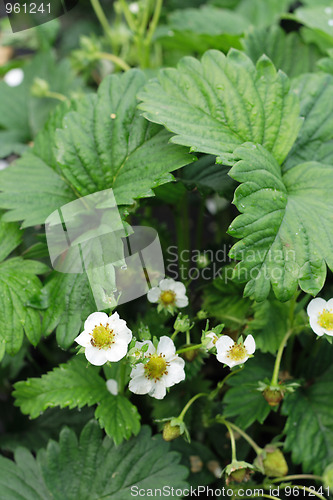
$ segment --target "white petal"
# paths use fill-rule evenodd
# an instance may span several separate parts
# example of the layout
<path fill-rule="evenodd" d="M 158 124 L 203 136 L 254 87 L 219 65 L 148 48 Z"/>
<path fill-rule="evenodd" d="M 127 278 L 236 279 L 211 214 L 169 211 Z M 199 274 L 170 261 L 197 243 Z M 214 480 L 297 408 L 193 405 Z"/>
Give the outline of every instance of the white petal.
<path fill-rule="evenodd" d="M 89 347 L 87 346 L 91 344 L 91 335 L 89 335 L 89 333 L 85 331 L 83 331 L 79 336 L 74 339 L 78 344 L 84 347 Z"/>
<path fill-rule="evenodd" d="M 144 365 L 143 363 L 139 363 L 133 367 L 131 371 L 130 378 L 134 378 L 144 376 L 145 372 L 144 369 Z"/>
<path fill-rule="evenodd" d="M 177 297 L 176 295 L 176 300 L 175 302 L 177 307 L 182 308 L 182 307 L 186 307 L 188 305 L 189 301 L 187 297 L 188 296 L 181 297 Z"/>
<path fill-rule="evenodd" d="M 325 308 L 326 308 L 327 304 L 325 300 L 321 298 L 316 298 L 311 300 L 307 307 L 307 312 L 308 316 L 311 316 L 316 315 L 320 312 Z"/>
<path fill-rule="evenodd" d="M 161 292 L 160 288 L 156 287 L 153 287 L 148 291 L 147 296 L 148 301 L 152 303 L 156 303 L 158 300 L 160 296 Z"/>
<path fill-rule="evenodd" d="M 134 393 L 137 394 L 147 394 L 152 389 L 153 381 L 148 379 L 144 376 L 140 376 L 134 378 L 130 380 L 129 386 L 129 390 Z"/>
<path fill-rule="evenodd" d="M 315 316 L 310 316 L 309 320 L 310 324 L 311 327 L 314 332 L 315 333 L 319 336 L 321 336 L 325 334 L 326 332 L 326 330 L 322 327 L 319 325 L 317 315 L 313 315 Z"/>
<path fill-rule="evenodd" d="M 326 307 L 328 310 L 333 309 L 333 298 L 332 298 L 328 300 L 326 304 Z"/>
<path fill-rule="evenodd" d="M 124 320 L 120 320 L 120 318 L 118 313 L 116 312 L 114 312 L 114 313 L 110 315 L 108 319 L 112 322 L 113 321 L 119 321 L 117 320 L 124 321 Z"/>
<path fill-rule="evenodd" d="M 106 313 L 100 312 L 96 312 L 89 315 L 84 324 L 84 329 L 91 332 L 95 327 L 101 323 L 102 325 L 106 325 L 108 319 L 108 315 Z"/>
<path fill-rule="evenodd" d="M 226 352 L 227 351 L 234 345 L 234 341 L 228 336 L 227 335 L 223 335 L 216 341 L 215 346 L 219 355 Z"/>
<path fill-rule="evenodd" d="M 132 340 L 132 332 L 127 327 L 125 330 L 125 328 L 119 331 L 117 329 L 115 332 L 114 339 L 116 343 L 118 342 L 122 343 L 127 344 Z"/>
<path fill-rule="evenodd" d="M 173 290 L 173 289 L 175 282 L 173 279 L 164 279 L 160 281 L 159 285 L 159 289 L 163 291 L 168 290 Z"/>
<path fill-rule="evenodd" d="M 186 295 L 186 289 L 185 285 L 181 282 L 174 282 L 172 290 L 177 294 L 175 295 L 179 296 L 177 295 L 182 296 Z"/>
<path fill-rule="evenodd" d="M 184 380 L 185 380 L 185 376 L 184 365 L 179 364 L 174 362 L 172 362 L 168 368 L 168 373 L 164 375 L 163 376 L 163 383 L 164 383 L 166 387 L 170 387 Z"/>
<path fill-rule="evenodd" d="M 231 367 L 233 362 L 227 355 L 225 351 L 224 351 L 216 353 L 216 357 L 217 359 L 220 363 L 225 364 Z"/>
<path fill-rule="evenodd" d="M 118 382 L 114 379 L 108 379 L 106 382 L 107 389 L 111 394 L 116 396 L 118 393 Z"/>
<path fill-rule="evenodd" d="M 107 352 L 102 349 L 98 349 L 98 348 L 91 345 L 85 349 L 85 355 L 87 360 L 92 364 L 97 366 L 101 366 L 107 362 L 106 353 Z"/>
<path fill-rule="evenodd" d="M 159 341 L 157 348 L 157 354 L 164 354 L 167 360 L 175 355 L 176 349 L 174 344 L 170 337 L 164 336 L 162 336 Z"/>
<path fill-rule="evenodd" d="M 254 339 L 252 335 L 248 335 L 244 343 L 244 347 L 246 348 L 248 354 L 250 355 L 254 353 L 256 348 L 255 340 Z"/>
<path fill-rule="evenodd" d="M 162 399 L 165 397 L 166 393 L 166 389 L 164 384 L 162 380 L 160 381 L 156 381 L 156 383 L 154 382 L 152 387 L 150 391 L 149 390 L 149 395 L 157 399 Z"/>
<path fill-rule="evenodd" d="M 115 362 L 116 362 L 123 358 L 127 353 L 127 344 L 116 343 L 112 345 L 110 349 L 105 350 L 105 355 L 108 361 Z"/>
<path fill-rule="evenodd" d="M 210 338 L 211 340 L 205 345 L 208 350 L 213 348 L 214 347 L 215 347 L 217 339 L 218 339 L 217 335 L 213 332 L 209 332 L 211 333 L 206 334 L 206 338 Z"/>

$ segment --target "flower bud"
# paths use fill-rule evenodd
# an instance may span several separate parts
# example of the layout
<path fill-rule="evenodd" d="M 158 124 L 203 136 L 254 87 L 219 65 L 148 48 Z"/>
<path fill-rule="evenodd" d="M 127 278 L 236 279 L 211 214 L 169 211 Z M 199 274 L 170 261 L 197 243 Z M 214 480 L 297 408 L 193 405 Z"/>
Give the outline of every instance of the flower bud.
<path fill-rule="evenodd" d="M 49 91 L 49 84 L 46 80 L 36 77 L 34 80 L 32 85 L 30 89 L 31 94 L 35 97 L 46 97 Z"/>
<path fill-rule="evenodd" d="M 323 481 L 325 488 L 330 489 L 328 490 L 333 490 L 333 462 L 326 467 L 322 476 Z"/>
<path fill-rule="evenodd" d="M 185 332 L 191 329 L 191 323 L 189 317 L 186 315 L 181 314 L 183 313 L 179 313 L 175 321 L 174 325 L 174 329 L 180 332 Z"/>
<path fill-rule="evenodd" d="M 181 353 L 181 358 L 182 356 L 184 360 L 188 362 L 193 362 L 198 355 L 199 351 L 199 349 L 192 349 Z M 188 344 L 184 346 L 184 348 L 191 347 L 191 344 Z"/>

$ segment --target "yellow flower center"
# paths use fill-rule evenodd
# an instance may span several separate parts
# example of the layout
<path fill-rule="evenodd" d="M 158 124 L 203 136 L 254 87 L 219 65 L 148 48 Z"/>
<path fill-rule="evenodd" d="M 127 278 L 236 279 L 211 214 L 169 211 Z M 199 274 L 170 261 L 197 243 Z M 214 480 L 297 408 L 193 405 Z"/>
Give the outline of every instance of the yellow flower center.
<path fill-rule="evenodd" d="M 333 314 L 331 308 L 330 310 L 324 309 L 322 313 L 319 315 L 318 320 L 320 326 L 328 330 L 333 330 Z"/>
<path fill-rule="evenodd" d="M 166 290 L 161 293 L 160 298 L 161 303 L 166 306 L 173 305 L 175 304 L 176 295 L 174 291 L 170 290 Z"/>
<path fill-rule="evenodd" d="M 248 354 L 246 349 L 243 343 L 237 344 L 239 343 L 235 343 L 229 350 L 227 356 L 229 358 L 233 360 L 234 361 L 239 361 L 246 357 Z"/>
<path fill-rule="evenodd" d="M 92 332 L 92 336 L 91 343 L 94 347 L 98 347 L 100 349 L 107 349 L 111 347 L 111 346 L 114 342 L 114 333 L 112 329 L 110 329 L 109 325 L 103 326 L 100 322 L 100 325 L 96 325 Z"/>
<path fill-rule="evenodd" d="M 145 376 L 150 379 L 155 379 L 155 381 L 160 379 L 161 375 L 168 374 L 167 367 L 170 363 L 166 362 L 164 358 L 165 356 L 161 354 L 157 355 L 158 354 L 152 354 L 154 355 L 150 355 L 150 359 L 144 366 L 145 372 Z"/>

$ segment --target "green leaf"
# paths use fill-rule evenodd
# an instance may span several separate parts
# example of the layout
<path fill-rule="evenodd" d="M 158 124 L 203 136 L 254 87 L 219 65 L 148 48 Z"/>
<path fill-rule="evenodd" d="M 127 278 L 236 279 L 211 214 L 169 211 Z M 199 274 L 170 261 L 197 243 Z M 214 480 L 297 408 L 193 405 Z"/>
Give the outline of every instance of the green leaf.
<path fill-rule="evenodd" d="M 229 378 L 228 383 L 231 387 L 226 393 L 222 401 L 226 405 L 223 411 L 224 418 L 236 417 L 235 423 L 243 429 L 245 429 L 251 425 L 256 421 L 263 423 L 270 412 L 270 408 L 263 396 L 257 389 L 259 381 L 271 376 L 273 370 L 274 362 L 273 358 L 256 353 L 254 358 L 250 359 L 246 362 L 242 371 Z"/>
<path fill-rule="evenodd" d="M 297 464 L 302 464 L 304 472 L 311 472 L 321 475 L 328 464 L 332 462 L 333 458 L 333 409 L 330 403 L 333 389 L 333 371 L 331 367 L 323 376 L 319 378 L 312 384 L 307 387 L 300 388 L 295 392 L 286 396 L 282 407 L 282 413 L 288 417 L 284 431 L 286 435 L 285 448 L 287 451 L 291 451 L 293 462 Z"/>
<path fill-rule="evenodd" d="M 241 281 L 248 282 L 244 291 L 244 296 L 251 296 L 258 302 L 263 301 L 268 295 L 272 284 L 276 297 L 283 302 L 293 297 L 298 285 L 306 292 L 315 295 L 320 291 L 325 281 L 326 273 L 325 261 L 331 270 L 333 266 L 332 240 L 333 222 L 327 215 L 333 208 L 333 204 L 330 187 L 333 179 L 333 166 L 314 162 L 308 162 L 295 166 L 282 176 L 281 169 L 273 156 L 260 145 L 244 145 L 236 150 L 235 155 L 239 160 L 231 170 L 230 175 L 243 184 L 236 189 L 234 203 L 242 214 L 233 221 L 228 231 L 232 236 L 243 239 L 235 244 L 230 252 L 230 257 L 241 261 L 235 268 L 235 274 Z"/>
<path fill-rule="evenodd" d="M 1 347 L 2 355 L 5 344 L 6 353 L 13 355 L 17 353 L 22 345 L 24 332 L 30 342 L 36 347 L 41 337 L 41 323 L 39 313 L 28 306 L 30 298 L 40 291 L 42 285 L 36 275 L 41 274 L 48 270 L 48 267 L 38 262 L 34 261 L 25 260 L 20 257 L 15 257 L 0 263 L 0 321 L 2 326 L 0 331 Z M 0 233 L 5 231 L 4 242 L 4 246 L 1 253 L 3 257 L 16 247 L 20 239 L 20 235 L 16 226 L 12 224 L 7 224 L 1 221 L 0 226 Z"/>
<path fill-rule="evenodd" d="M 152 490 L 166 486 L 175 489 L 182 489 L 188 486 L 185 481 L 188 471 L 184 466 L 179 465 L 180 454 L 169 451 L 169 444 L 163 441 L 160 435 L 152 437 L 149 427 L 143 428 L 140 434 L 123 445 L 116 447 L 108 437 L 102 439 L 101 432 L 96 422 L 90 420 L 83 430 L 79 440 L 71 429 L 65 428 L 61 431 L 59 442 L 49 441 L 47 448 L 38 452 L 36 460 L 25 448 L 18 449 L 15 454 L 16 463 L 4 457 L 0 457 L 0 485 L 2 493 L 7 500 L 71 500 L 75 499 L 88 500 L 110 499 L 128 500 L 135 486 L 139 489 Z M 140 498 L 149 498 L 148 494 Z"/>
<path fill-rule="evenodd" d="M 45 80 L 49 83 L 51 91 L 60 93 L 67 96 L 75 89 L 82 87 L 82 82 L 75 77 L 68 60 L 57 61 L 52 51 L 47 51 L 39 54 L 23 67 L 24 73 L 24 80 L 18 87 L 10 87 L 4 82 L 0 82 L 0 127 L 2 127 L 7 131 L 12 133 L 16 140 L 12 142 L 11 152 L 18 151 L 18 143 L 24 144 L 30 141 L 44 124 L 51 110 L 60 102 L 56 99 L 32 97 L 30 90 L 34 80 L 37 77 Z"/>
<path fill-rule="evenodd" d="M 21 237 L 22 233 L 19 229 L 17 224 L 11 223 L 11 224 L 4 222 L 2 218 L 0 218 L 0 239 L 1 243 L 0 252 L 0 262 L 4 260 L 21 242 Z"/>
<path fill-rule="evenodd" d="M 200 34 L 204 34 L 213 36 L 217 36 L 226 33 L 235 35 L 239 35 L 246 31 L 248 27 L 248 23 L 247 19 L 232 11 L 224 9 L 220 9 L 209 5 L 205 5 L 198 8 L 192 8 L 173 11 L 168 18 L 170 28 L 179 31 L 188 31 Z"/>
<path fill-rule="evenodd" d="M 232 198 L 235 188 L 237 184 L 228 176 L 229 167 L 215 163 L 217 157 L 210 155 L 203 155 L 199 160 L 183 168 L 181 172 L 181 177 L 179 180 L 186 186 L 192 190 L 196 186 L 201 194 L 206 195 L 216 192 L 221 196 L 228 198 Z"/>
<path fill-rule="evenodd" d="M 170 141 L 190 147 L 192 151 L 202 152 L 218 156 L 218 162 L 229 160 L 234 149 L 243 142 L 249 141 L 263 144 L 281 164 L 295 141 L 301 122 L 299 116 L 299 105 L 297 97 L 289 91 L 289 81 L 285 74 L 276 71 L 272 63 L 264 55 L 255 67 L 250 59 L 243 53 L 232 49 L 227 56 L 217 51 L 212 50 L 205 53 L 200 62 L 190 57 L 182 59 L 177 69 L 164 69 L 159 72 L 158 79 L 151 80 L 139 94 L 139 98 L 143 101 L 139 106 L 149 120 L 162 124 L 176 135 Z"/>
<path fill-rule="evenodd" d="M 251 305 L 251 301 L 248 299 L 243 297 L 243 285 L 237 283 L 231 279 L 233 272 L 233 268 L 230 266 L 226 266 L 220 269 L 220 276 L 214 279 L 212 283 L 205 288 L 204 293 L 203 309 L 207 311 L 212 316 L 230 328 L 238 329 L 245 323 L 245 319 Z M 228 255 L 221 255 L 224 262 Z"/>
<path fill-rule="evenodd" d="M 289 6 L 293 3 L 292 0 L 251 0 L 250 2 L 247 0 L 242 0 L 235 10 L 239 14 L 243 16 L 248 22 L 248 24 L 258 27 L 265 27 L 270 26 L 274 23 L 277 22 L 283 13 L 288 11 Z"/>
<path fill-rule="evenodd" d="M 269 28 L 251 30 L 246 35 L 243 41 L 245 51 L 255 64 L 264 52 L 269 57 L 277 68 L 285 72 L 288 76 L 292 78 L 304 73 L 313 72 L 316 68 L 316 63 L 322 55 L 315 45 L 304 43 L 297 32 L 292 32 L 287 34 L 278 26 L 273 25 Z"/>
<path fill-rule="evenodd" d="M 19 381 L 14 386 L 15 405 L 20 407 L 22 414 L 28 414 L 32 419 L 36 418 L 48 408 L 57 406 L 70 409 L 98 404 L 95 414 L 96 418 L 100 420 L 100 424 L 109 436 L 113 438 L 116 444 L 120 444 L 124 439 L 128 439 L 133 434 L 137 434 L 140 429 L 140 416 L 136 408 L 127 399 L 120 395 L 114 396 L 109 393 L 104 379 L 99 375 L 96 367 L 87 364 L 86 360 L 82 356 L 72 358 L 68 363 L 63 364 L 39 378 L 30 378 L 25 381 Z"/>
<path fill-rule="evenodd" d="M 271 297 L 270 300 L 266 300 L 260 303 L 257 303 L 252 306 L 254 310 L 254 318 L 248 325 L 246 333 L 254 336 L 256 344 L 256 348 L 263 352 L 269 352 L 272 354 L 276 354 L 280 344 L 287 331 L 290 306 L 290 303 L 282 303 Z"/>
<path fill-rule="evenodd" d="M 331 42 L 333 42 L 333 3 L 328 8 L 326 1 L 326 5 L 318 6 L 318 4 L 314 7 L 303 7 L 296 9 L 294 13 L 290 17 L 294 20 L 312 29 L 317 30 L 324 33 Z"/>
<path fill-rule="evenodd" d="M 133 433 L 135 436 L 140 430 L 140 416 L 137 409 L 128 399 L 120 395 L 115 396 L 110 394 L 104 398 L 98 406 L 95 412 L 95 416 L 99 421 L 100 426 L 105 429 L 105 432 L 112 437 L 116 445 L 120 444 L 124 439 L 129 439 Z"/>
<path fill-rule="evenodd" d="M 23 414 L 27 414 L 32 418 L 36 418 L 45 410 L 50 407 L 59 406 L 61 408 L 68 407 L 71 409 L 76 407 L 80 408 L 86 405 L 90 406 L 95 404 L 107 395 L 107 391 L 105 382 L 98 374 L 97 370 L 91 365 L 87 366 L 87 362 L 81 356 L 72 358 L 68 363 L 63 364 L 39 378 L 31 378 L 26 381 L 20 381 L 15 384 L 13 395 L 16 398 L 15 405 L 20 407 Z"/>
<path fill-rule="evenodd" d="M 65 204 L 73 200 L 75 196 L 63 179 L 44 163 L 40 158 L 29 152 L 27 152 L 22 158 L 15 162 L 15 164 L 0 173 L 0 183 L 2 192 L 0 194 L 0 206 L 5 209 L 10 210 L 2 218 L 6 221 L 14 221 L 23 220 L 22 228 L 45 223 L 46 218 L 56 209 Z"/>
<path fill-rule="evenodd" d="M 314 74 L 302 76 L 293 82 L 293 89 L 299 96 L 301 104 L 301 114 L 304 118 L 304 123 L 300 131 L 296 141 L 287 158 L 283 168 L 284 172 L 301 162 L 310 161 L 316 161 L 329 164 L 333 164 L 333 79 L 332 75 Z"/>
<path fill-rule="evenodd" d="M 136 94 L 145 82 L 145 75 L 137 69 L 120 76 L 114 75 L 106 78 L 100 86 L 97 95 L 91 94 L 73 103 L 68 113 L 68 105 L 62 105 L 38 136 L 32 153 L 25 154 L 15 165 L 0 174 L 1 189 L 0 206 L 11 210 L 6 216 L 6 220 L 24 220 L 23 227 L 43 223 L 50 213 L 77 197 L 112 188 L 118 204 L 132 204 L 135 199 L 153 195 L 153 188 L 172 180 L 170 172 L 194 160 L 184 148 L 168 144 L 170 134 L 162 128 L 147 122 L 136 108 Z M 18 182 L 25 173 L 28 168 L 29 172 L 26 183 Z"/>
<path fill-rule="evenodd" d="M 99 88 L 97 96 L 90 96 L 81 102 L 80 109 L 65 116 L 63 123 L 64 129 L 57 131 L 58 161 L 64 176 L 80 195 L 86 195 L 101 190 L 112 187 L 118 204 L 132 204 L 134 199 L 153 195 L 152 188 L 171 180 L 170 172 L 193 160 L 184 149 L 168 144 L 169 134 L 164 130 L 147 122 L 136 109 L 136 94 L 145 82 L 145 75 L 138 70 L 131 70 L 120 77 L 115 75 L 105 79 Z"/>
<path fill-rule="evenodd" d="M 42 329 L 45 335 L 50 335 L 56 328 L 56 339 L 59 346 L 64 349 L 69 348 L 80 331 L 82 324 L 90 314 L 96 310 L 96 306 L 86 274 L 71 274 L 59 273 L 55 271 L 51 276 L 43 289 L 43 293 L 47 294 L 49 302 L 49 306 L 43 317 Z"/>

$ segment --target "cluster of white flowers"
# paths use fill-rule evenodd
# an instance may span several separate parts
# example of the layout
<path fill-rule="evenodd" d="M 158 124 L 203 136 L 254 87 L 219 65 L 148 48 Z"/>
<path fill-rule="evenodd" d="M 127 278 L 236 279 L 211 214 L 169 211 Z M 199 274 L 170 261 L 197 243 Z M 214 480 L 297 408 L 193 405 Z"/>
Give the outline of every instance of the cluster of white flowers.
<path fill-rule="evenodd" d="M 124 320 L 119 318 L 118 312 L 109 316 L 103 312 L 94 312 L 85 320 L 84 331 L 74 340 L 85 349 L 85 356 L 91 364 L 100 366 L 108 362 L 117 362 L 127 355 L 133 366 L 130 377 L 129 389 L 136 394 L 148 394 L 157 399 L 163 399 L 166 394 L 166 389 L 184 380 L 185 376 L 185 361 L 176 352 L 176 348 L 172 339 L 163 335 L 155 345 L 149 339 L 142 342 L 136 341 L 134 346 L 128 351 L 129 344 L 132 339 L 132 333 Z M 204 349 L 209 350 L 216 349 L 216 356 L 219 361 L 231 367 L 244 363 L 255 351 L 255 343 L 251 334 L 244 341 L 234 342 L 228 335 L 217 335 L 224 325 L 220 325 L 220 329 L 204 333 Z M 159 306 L 173 312 L 179 307 L 186 307 L 188 303 L 185 286 L 181 283 L 170 279 L 164 279 L 155 287 L 148 292 L 148 301 L 153 302 L 158 302 Z M 110 393 L 114 395 L 118 393 L 117 381 L 109 379 L 106 384 Z"/>

